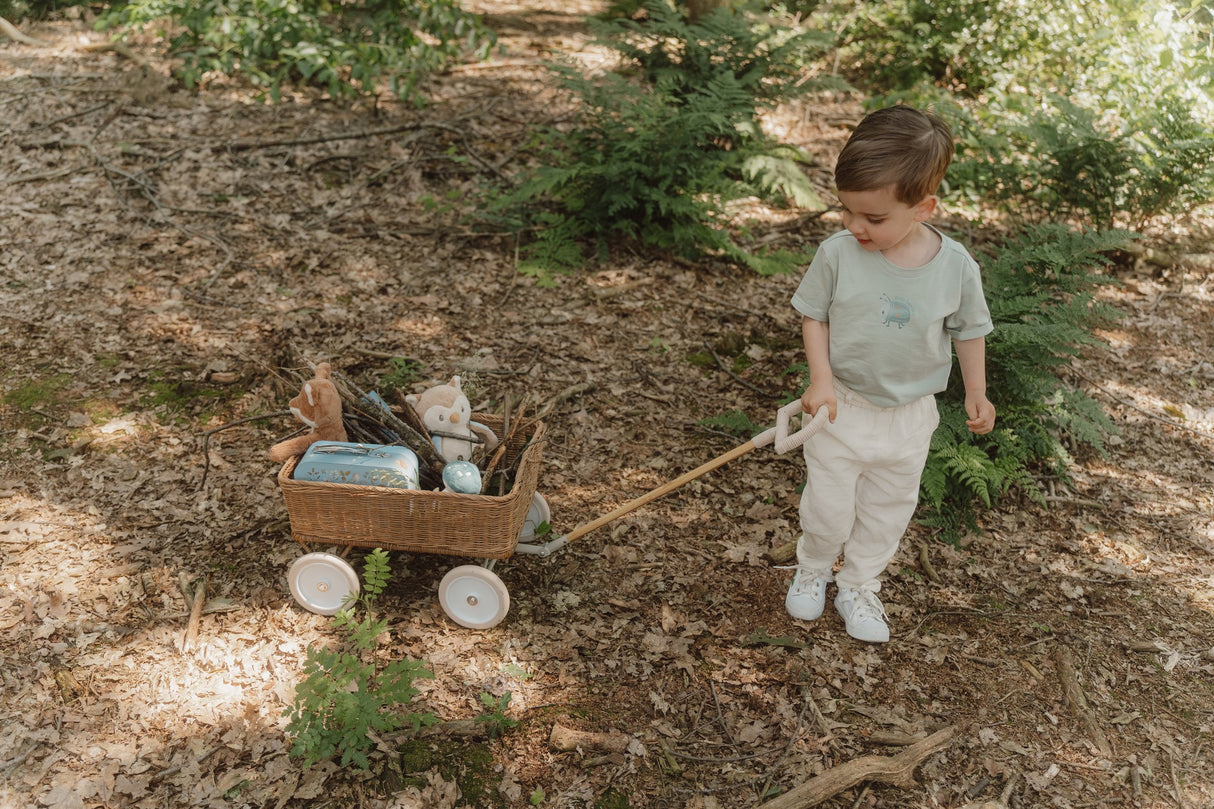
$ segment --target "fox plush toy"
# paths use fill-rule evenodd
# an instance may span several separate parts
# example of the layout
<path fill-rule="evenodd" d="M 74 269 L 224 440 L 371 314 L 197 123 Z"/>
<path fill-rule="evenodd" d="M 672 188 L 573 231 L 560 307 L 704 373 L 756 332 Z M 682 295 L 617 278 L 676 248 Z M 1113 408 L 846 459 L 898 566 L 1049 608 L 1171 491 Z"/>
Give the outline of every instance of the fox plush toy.
<path fill-rule="evenodd" d="M 295 455 L 301 454 L 316 441 L 347 441 L 347 434 L 342 421 L 342 405 L 340 395 L 330 378 L 331 368 L 328 363 L 319 363 L 316 368 L 314 378 L 304 383 L 301 392 L 289 402 L 290 411 L 311 430 L 305 434 L 287 439 L 272 446 L 269 452 L 270 459 L 280 463 Z"/>

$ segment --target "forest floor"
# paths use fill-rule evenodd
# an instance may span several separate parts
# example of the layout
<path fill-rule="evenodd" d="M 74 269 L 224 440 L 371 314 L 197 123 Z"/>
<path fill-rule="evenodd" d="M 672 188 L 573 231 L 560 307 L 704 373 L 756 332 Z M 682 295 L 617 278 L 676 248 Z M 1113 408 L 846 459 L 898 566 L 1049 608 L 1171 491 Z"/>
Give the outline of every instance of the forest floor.
<path fill-rule="evenodd" d="M 796 386 L 800 328 L 788 301 L 798 279 L 626 254 L 544 289 L 518 274 L 513 240 L 472 230 L 460 216 L 480 186 L 516 169 L 529 129 L 562 114 L 542 61 L 560 52 L 602 60 L 584 41 L 582 21 L 595 3 L 482 3 L 510 49 L 491 63 L 460 68 L 434 80 L 432 107 L 335 103 L 302 94 L 275 106 L 252 103 L 247 88 L 218 82 L 199 94 L 174 89 L 153 49 L 136 51 L 148 64 L 84 45 L 101 40 L 84 20 L 30 25 L 41 46 L 0 40 L 0 304 L 0 806 L 113 807 L 747 807 L 863 756 L 892 756 L 923 736 L 950 727 L 954 734 L 900 786 L 866 779 L 825 801 L 831 807 L 958 807 L 983 799 L 1011 807 L 1214 807 L 1214 288 L 1214 251 L 1200 222 L 1186 219 L 1147 234 L 1149 247 L 1171 259 L 1117 267 L 1120 284 L 1101 294 L 1125 316 L 1074 366 L 1071 380 L 1103 403 L 1121 431 L 1106 457 L 1077 452 L 1071 486 L 1051 488 L 1047 508 L 1014 498 L 984 516 L 982 530 L 954 548 L 913 525 L 882 589 L 894 638 L 882 646 L 850 640 L 833 610 L 812 625 L 789 619 L 782 602 L 790 576 L 767 556 L 796 535 L 801 458 L 757 450 L 544 558 L 516 554 L 497 566 L 513 604 L 503 623 L 480 632 L 454 625 L 437 604 L 438 580 L 466 558 L 394 553 L 378 659 L 420 659 L 434 672 L 411 707 L 448 723 L 486 714 L 483 696 L 509 697 L 503 733 L 384 735 L 367 771 L 291 759 L 283 711 L 292 701 L 309 644 L 339 644 L 341 632 L 292 601 L 285 572 L 305 550 L 294 541 L 267 447 L 296 428 L 287 416 L 249 421 L 203 437 L 224 424 L 285 409 L 305 362 L 327 361 L 368 389 L 390 375 L 394 356 L 420 363 L 412 391 L 459 373 L 477 406 L 526 401 L 548 426 L 539 484 L 561 534 L 737 446 L 699 421 L 734 410 L 763 425 Z M 811 97 L 773 116 L 771 125 L 829 165 L 860 110 L 855 98 Z M 779 246 L 808 249 L 840 222 L 754 206 L 738 213 Z M 555 726 L 627 738 L 624 751 L 554 749 L 549 736 Z M 181 583 L 202 580 L 211 599 L 191 644 Z M 980 250 L 983 233 L 954 218 L 943 223 Z"/>

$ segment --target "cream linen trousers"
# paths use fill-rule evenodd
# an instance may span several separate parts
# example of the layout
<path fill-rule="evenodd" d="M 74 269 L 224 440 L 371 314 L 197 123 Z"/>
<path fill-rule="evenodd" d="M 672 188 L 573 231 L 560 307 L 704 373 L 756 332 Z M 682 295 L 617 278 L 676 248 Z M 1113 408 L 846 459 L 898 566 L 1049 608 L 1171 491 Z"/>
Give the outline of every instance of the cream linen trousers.
<path fill-rule="evenodd" d="M 878 578 L 894 555 L 917 505 L 920 480 L 939 415 L 933 395 L 896 407 L 879 407 L 836 382 L 837 418 L 803 446 L 808 475 L 799 510 L 802 534 L 797 547 L 798 566 L 819 570 L 831 570 L 841 552 L 845 560 L 834 580 L 842 587 L 880 589 Z"/>

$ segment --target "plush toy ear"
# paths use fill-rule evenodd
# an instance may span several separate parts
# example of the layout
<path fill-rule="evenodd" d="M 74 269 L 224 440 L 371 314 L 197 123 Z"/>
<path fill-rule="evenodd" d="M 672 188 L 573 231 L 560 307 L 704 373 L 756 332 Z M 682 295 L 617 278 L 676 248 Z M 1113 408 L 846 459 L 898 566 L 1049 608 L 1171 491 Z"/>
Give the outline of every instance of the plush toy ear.
<path fill-rule="evenodd" d="M 410 394 L 405 396 L 405 402 L 412 407 L 416 407 L 420 401 L 420 397 L 415 394 Z"/>
<path fill-rule="evenodd" d="M 330 364 L 326 362 L 322 362 L 317 365 L 315 372 L 315 377 L 322 379 L 329 379 L 331 375 L 331 368 Z"/>
<path fill-rule="evenodd" d="M 461 381 L 459 376 L 453 376 L 448 384 L 455 389 L 457 393 L 461 393 Z"/>

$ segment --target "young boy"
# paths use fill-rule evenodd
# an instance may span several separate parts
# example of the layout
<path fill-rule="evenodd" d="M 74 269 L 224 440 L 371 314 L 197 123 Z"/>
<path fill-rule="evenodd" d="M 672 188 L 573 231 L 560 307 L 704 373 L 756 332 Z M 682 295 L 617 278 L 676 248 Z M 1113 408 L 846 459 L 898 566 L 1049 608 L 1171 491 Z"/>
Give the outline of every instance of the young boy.
<path fill-rule="evenodd" d="M 845 229 L 822 243 L 791 301 L 800 314 L 811 383 L 800 400 L 806 414 L 828 408 L 829 425 L 804 445 L 809 478 L 800 503 L 801 537 L 798 543 L 796 573 L 786 597 L 786 609 L 795 619 L 814 620 L 822 614 L 834 564 L 842 551 L 835 604 L 850 636 L 872 643 L 890 639 L 878 579 L 895 552 L 917 504 L 920 478 L 939 417 L 933 395 L 945 389 L 955 348 L 965 386 L 969 430 L 979 435 L 992 431 L 997 413 L 986 395 L 984 338 L 993 328 L 983 295 L 978 265 L 963 247 L 928 224 L 939 200 L 935 195 L 953 155 L 950 127 L 937 117 L 903 105 L 872 112 L 861 121 L 838 157 L 835 178 Z"/>

